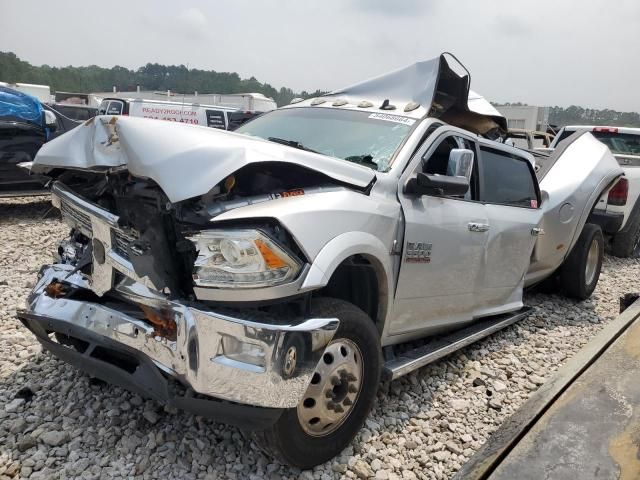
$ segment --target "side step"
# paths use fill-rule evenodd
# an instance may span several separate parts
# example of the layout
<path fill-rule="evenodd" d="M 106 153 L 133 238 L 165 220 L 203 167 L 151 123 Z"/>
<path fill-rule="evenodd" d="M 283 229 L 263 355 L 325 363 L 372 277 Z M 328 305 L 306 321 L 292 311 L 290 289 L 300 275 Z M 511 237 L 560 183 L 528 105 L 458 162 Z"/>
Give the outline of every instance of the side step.
<path fill-rule="evenodd" d="M 421 346 L 398 355 L 384 363 L 383 376 L 386 380 L 393 380 L 444 357 L 449 354 L 475 342 L 504 328 L 528 316 L 533 308 L 524 307 L 516 312 L 500 315 L 480 320 L 467 327 L 447 334 L 434 337 Z"/>

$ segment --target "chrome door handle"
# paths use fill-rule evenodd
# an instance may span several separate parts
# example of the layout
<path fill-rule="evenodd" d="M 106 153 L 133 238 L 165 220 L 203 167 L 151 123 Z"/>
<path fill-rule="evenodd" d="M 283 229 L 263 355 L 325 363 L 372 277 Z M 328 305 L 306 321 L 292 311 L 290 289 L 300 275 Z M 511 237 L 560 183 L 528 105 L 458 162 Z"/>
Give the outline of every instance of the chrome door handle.
<path fill-rule="evenodd" d="M 545 235 L 545 233 L 544 229 L 536 227 L 533 227 L 531 231 L 531 235 L 536 236 L 540 236 Z"/>
<path fill-rule="evenodd" d="M 474 232 L 485 232 L 489 230 L 490 226 L 487 224 L 482 223 L 470 222 L 469 224 L 468 222 L 468 227 L 469 231 Z"/>

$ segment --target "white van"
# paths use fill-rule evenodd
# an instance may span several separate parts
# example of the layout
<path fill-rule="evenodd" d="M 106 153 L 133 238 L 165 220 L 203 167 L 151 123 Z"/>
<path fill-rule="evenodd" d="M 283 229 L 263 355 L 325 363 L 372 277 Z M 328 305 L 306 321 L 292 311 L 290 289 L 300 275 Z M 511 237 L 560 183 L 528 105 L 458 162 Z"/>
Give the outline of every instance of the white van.
<path fill-rule="evenodd" d="M 127 115 L 137 117 L 150 118 L 211 127 L 228 130 L 233 130 L 249 119 L 260 113 L 239 111 L 235 108 L 213 105 L 142 99 L 122 98 L 103 98 L 98 110 L 98 115 Z"/>

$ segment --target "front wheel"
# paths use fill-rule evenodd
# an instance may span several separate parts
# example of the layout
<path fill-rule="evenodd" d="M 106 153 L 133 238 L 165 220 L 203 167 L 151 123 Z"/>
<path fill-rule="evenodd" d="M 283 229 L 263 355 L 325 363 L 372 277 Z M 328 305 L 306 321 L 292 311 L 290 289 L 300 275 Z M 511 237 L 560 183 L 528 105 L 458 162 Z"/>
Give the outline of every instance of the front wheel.
<path fill-rule="evenodd" d="M 377 330 L 372 320 L 359 308 L 342 300 L 330 298 L 320 298 L 312 300 L 311 313 L 315 318 L 337 318 L 341 321 L 338 330 L 326 349 L 315 371 L 308 389 L 297 407 L 286 410 L 277 422 L 266 430 L 253 433 L 253 438 L 263 451 L 284 463 L 304 469 L 326 462 L 341 452 L 351 441 L 363 424 L 373 404 L 379 383 L 382 363 L 382 354 Z"/>
<path fill-rule="evenodd" d="M 573 249 L 565 261 L 560 270 L 560 283 L 562 288 L 567 295 L 581 300 L 589 298 L 593 292 L 596 286 L 600 275 L 604 252 L 604 238 L 600 227 L 593 224 L 585 224 L 581 234 Z"/>

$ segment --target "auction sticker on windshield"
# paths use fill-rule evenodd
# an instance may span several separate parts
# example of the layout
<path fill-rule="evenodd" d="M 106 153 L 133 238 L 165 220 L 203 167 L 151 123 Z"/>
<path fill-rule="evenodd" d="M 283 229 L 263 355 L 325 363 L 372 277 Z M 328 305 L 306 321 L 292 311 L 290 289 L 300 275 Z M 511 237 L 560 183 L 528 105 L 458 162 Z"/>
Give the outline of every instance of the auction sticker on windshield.
<path fill-rule="evenodd" d="M 374 119 L 383 120 L 406 125 L 410 126 L 414 124 L 416 120 L 411 118 L 395 115 L 386 114 L 382 113 L 373 113 L 367 118 Z"/>

